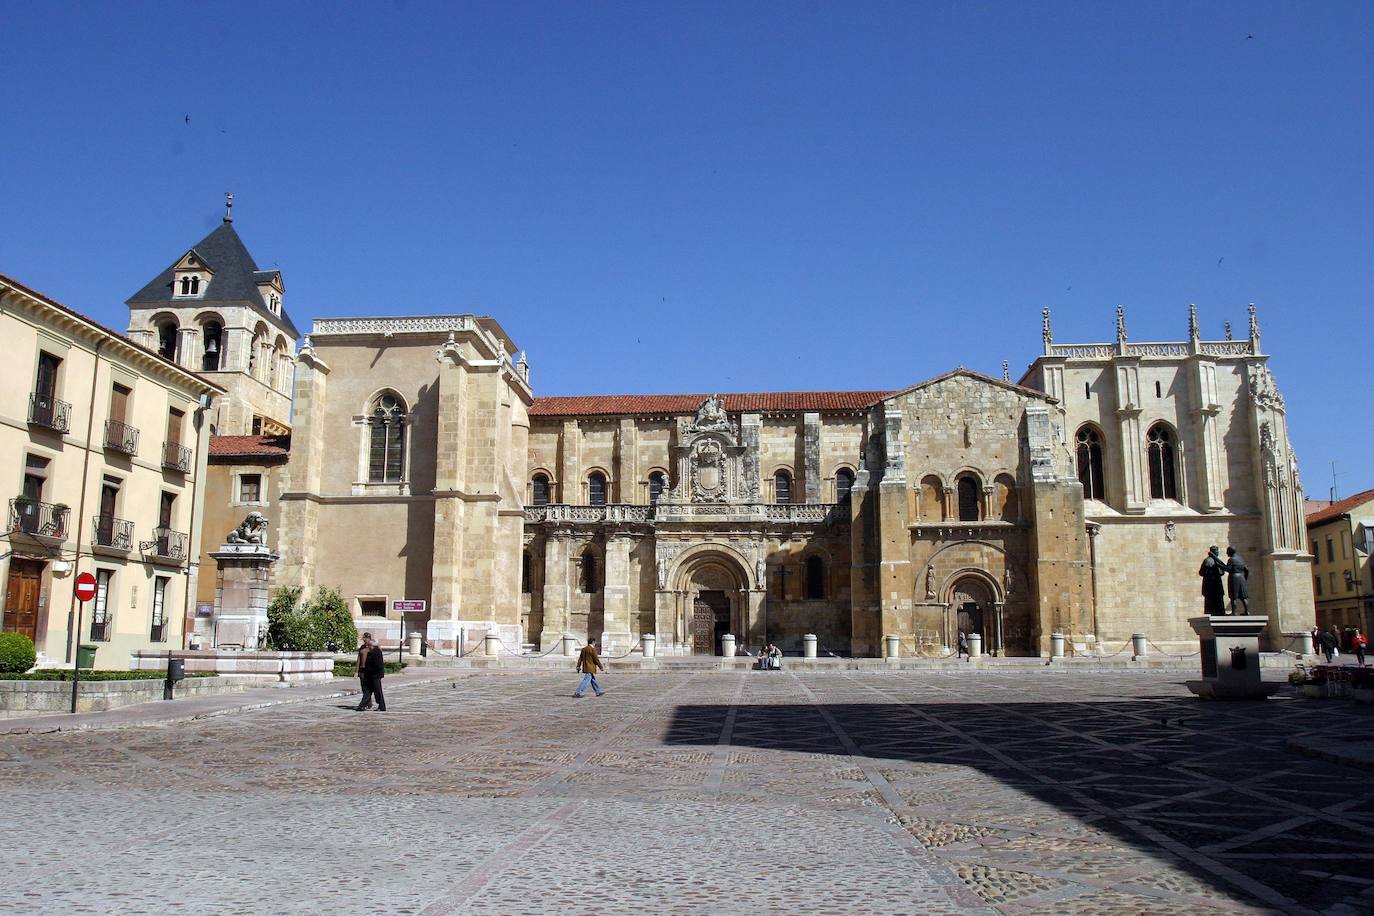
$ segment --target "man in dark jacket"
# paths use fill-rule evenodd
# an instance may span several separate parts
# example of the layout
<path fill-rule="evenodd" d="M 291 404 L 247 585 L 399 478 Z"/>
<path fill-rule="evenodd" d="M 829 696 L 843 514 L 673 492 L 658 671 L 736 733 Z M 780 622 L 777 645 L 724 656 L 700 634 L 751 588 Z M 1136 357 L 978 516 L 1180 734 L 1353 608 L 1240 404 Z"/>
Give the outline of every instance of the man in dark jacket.
<path fill-rule="evenodd" d="M 378 710 L 385 713 L 386 707 L 382 687 L 382 680 L 384 676 L 385 666 L 382 650 L 374 642 L 370 633 L 364 633 L 363 638 L 363 645 L 359 650 L 360 667 L 359 672 L 362 688 L 362 698 L 356 709 L 360 711 L 371 708 L 375 697 Z"/>

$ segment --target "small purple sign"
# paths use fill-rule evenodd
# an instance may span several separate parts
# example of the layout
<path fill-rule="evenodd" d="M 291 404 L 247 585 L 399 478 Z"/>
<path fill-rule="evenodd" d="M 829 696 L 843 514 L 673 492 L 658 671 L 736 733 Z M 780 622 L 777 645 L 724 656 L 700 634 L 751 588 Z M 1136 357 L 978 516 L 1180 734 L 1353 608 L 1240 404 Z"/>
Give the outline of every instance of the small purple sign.
<path fill-rule="evenodd" d="M 392 610 L 402 613 L 424 613 L 427 608 L 427 604 L 425 600 L 394 600 L 392 603 Z"/>

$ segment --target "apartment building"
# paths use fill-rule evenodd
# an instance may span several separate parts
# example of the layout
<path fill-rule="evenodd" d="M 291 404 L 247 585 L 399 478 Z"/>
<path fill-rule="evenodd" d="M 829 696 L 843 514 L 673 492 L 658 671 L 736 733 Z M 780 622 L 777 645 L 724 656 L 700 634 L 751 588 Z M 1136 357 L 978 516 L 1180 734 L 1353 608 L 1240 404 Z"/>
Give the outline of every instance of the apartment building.
<path fill-rule="evenodd" d="M 6 359 L 0 362 L 0 468 L 11 477 L 0 481 L 6 512 L 0 575 L 5 581 L 0 628 L 33 637 L 43 666 L 71 663 L 77 643 L 95 643 L 99 668 L 127 668 L 132 651 L 151 648 L 180 649 L 194 605 L 209 432 L 207 412 L 223 388 L 10 278 L 0 275 L 0 339 L 4 339 Z M 97 579 L 96 598 L 79 609 L 72 593 L 76 575 L 90 571 Z"/>

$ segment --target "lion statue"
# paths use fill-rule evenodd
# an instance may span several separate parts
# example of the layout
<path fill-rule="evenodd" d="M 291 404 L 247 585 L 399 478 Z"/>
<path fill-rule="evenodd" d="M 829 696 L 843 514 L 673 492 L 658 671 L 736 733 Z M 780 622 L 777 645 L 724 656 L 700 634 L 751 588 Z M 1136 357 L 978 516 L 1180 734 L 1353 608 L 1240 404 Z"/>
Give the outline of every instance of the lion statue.
<path fill-rule="evenodd" d="M 254 510 L 246 517 L 244 521 L 227 536 L 226 543 L 237 545 L 265 545 L 268 522 L 260 512 Z"/>

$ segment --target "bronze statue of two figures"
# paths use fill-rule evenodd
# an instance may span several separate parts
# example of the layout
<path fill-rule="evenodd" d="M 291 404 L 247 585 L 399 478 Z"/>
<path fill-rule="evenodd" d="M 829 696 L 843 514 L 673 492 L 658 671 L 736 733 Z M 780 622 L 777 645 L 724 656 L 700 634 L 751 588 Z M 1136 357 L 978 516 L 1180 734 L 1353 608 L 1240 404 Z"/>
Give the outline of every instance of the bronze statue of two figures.
<path fill-rule="evenodd" d="M 1211 546 L 1199 570 L 1199 576 L 1203 578 L 1201 592 L 1204 599 L 1204 612 L 1210 616 L 1227 615 L 1227 594 L 1229 593 L 1229 614 L 1248 614 L 1248 569 L 1235 547 L 1227 547 L 1227 560 L 1222 560 L 1217 546 Z M 1223 577 L 1227 582 L 1223 591 Z M 1238 603 L 1241 609 L 1237 610 Z"/>

